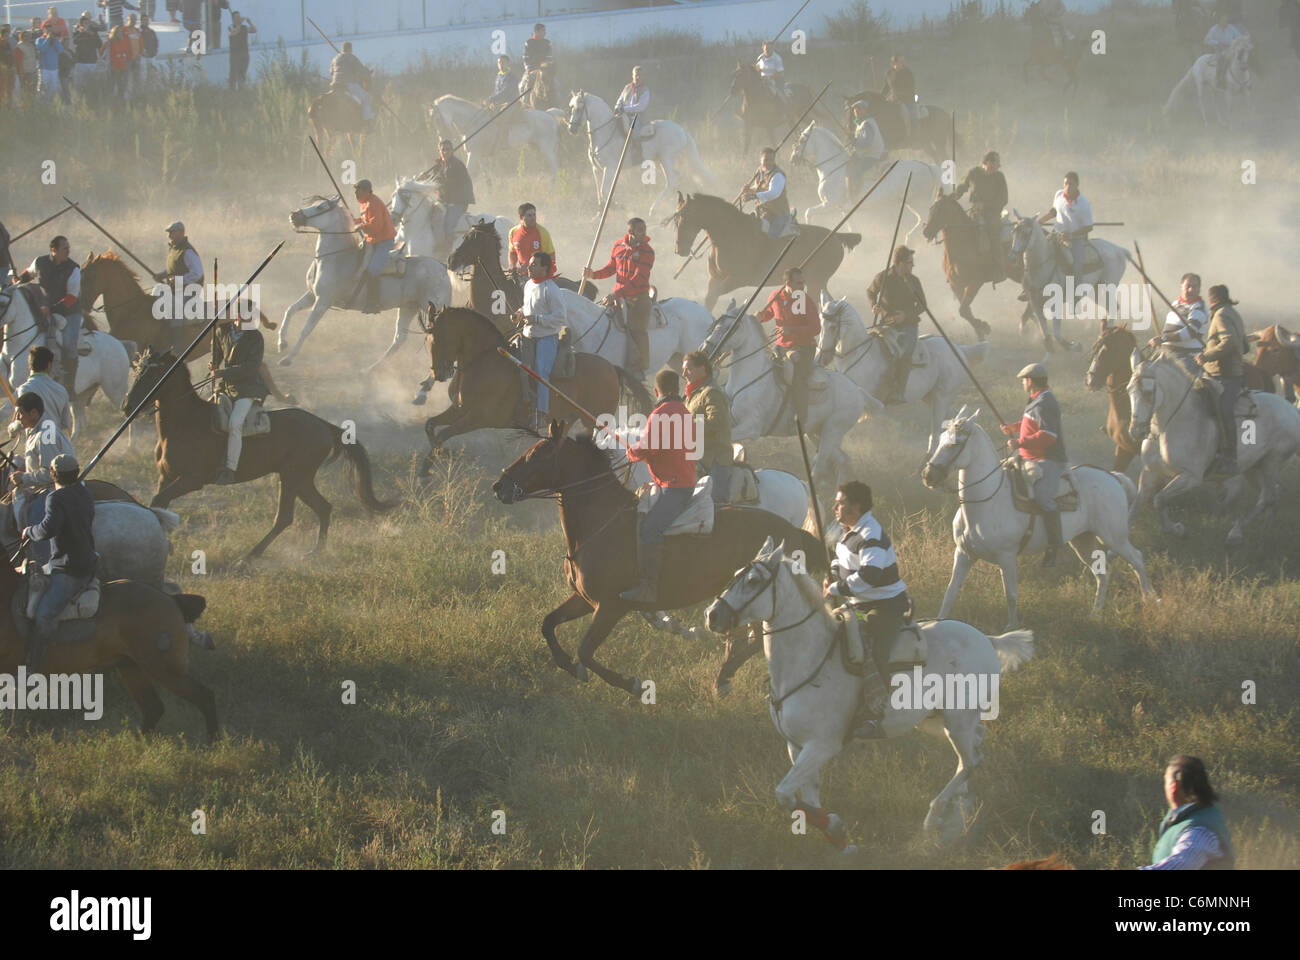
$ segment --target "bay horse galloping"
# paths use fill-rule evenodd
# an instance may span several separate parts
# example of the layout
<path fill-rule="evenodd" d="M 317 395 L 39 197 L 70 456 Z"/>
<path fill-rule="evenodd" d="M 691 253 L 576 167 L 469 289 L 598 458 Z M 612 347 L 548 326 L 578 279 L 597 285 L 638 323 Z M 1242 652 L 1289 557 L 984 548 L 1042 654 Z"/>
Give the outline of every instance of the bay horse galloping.
<path fill-rule="evenodd" d="M 756 66 L 738 61 L 731 77 L 729 97 L 739 96 L 741 101 L 740 112 L 743 128 L 741 151 L 747 155 L 752 134 L 758 130 L 763 130 L 774 143 L 787 128 L 798 119 L 813 97 L 810 89 L 804 84 L 789 84 L 790 98 L 788 103 L 776 95 L 761 76 Z"/>
<path fill-rule="evenodd" d="M 699 233 L 705 232 L 712 244 L 708 262 L 709 282 L 704 304 L 710 311 L 722 295 L 732 290 L 761 283 L 766 272 L 789 240 L 772 237 L 763 232 L 759 219 L 744 213 L 722 198 L 706 194 L 677 194 L 677 213 L 669 219 L 677 222 L 675 252 L 680 256 L 688 256 Z M 803 268 L 809 298 L 815 303 L 820 292 L 843 262 L 845 251 L 854 249 L 862 239 L 859 233 L 837 232 Z M 830 233 L 828 228 L 803 224 L 799 226 L 799 236 L 782 262 L 783 267 L 798 266 Z"/>
<path fill-rule="evenodd" d="M 522 306 L 523 289 L 521 282 L 510 276 L 501 268 L 503 242 L 499 228 L 491 221 L 483 221 L 470 227 L 456 245 L 447 261 L 448 269 L 459 272 L 469 271 L 470 277 L 470 295 L 468 305 L 474 311 L 493 318 L 499 330 L 508 335 L 514 331 L 504 322 L 503 305 L 512 314 Z M 589 300 L 594 300 L 598 290 L 591 280 L 584 284 L 566 277 L 557 276 L 552 279 L 560 289 L 580 292 Z"/>
<path fill-rule="evenodd" d="M 480 428 L 527 427 L 529 411 L 520 403 L 523 384 L 519 369 L 497 349 L 507 347 L 507 340 L 493 320 L 468 308 L 455 307 L 439 310 L 426 328 L 432 375 L 439 382 L 449 382 L 448 392 L 453 406 L 426 421 L 425 428 L 432 452 L 449 438 Z M 655 404 L 643 386 L 628 372 L 593 354 L 577 353 L 574 376 L 548 378 L 583 407 L 597 415 L 615 413 L 626 392 L 635 411 L 647 416 Z M 551 413 L 576 418 L 582 415 L 563 398 L 552 393 Z M 589 428 L 596 424 L 583 417 Z"/>
<path fill-rule="evenodd" d="M 397 506 L 397 501 L 379 501 L 374 494 L 370 460 L 362 444 L 344 441 L 344 430 L 302 409 L 270 410 L 270 433 L 245 437 L 235 480 L 242 483 L 275 473 L 280 479 L 279 502 L 272 529 L 240 562 L 253 560 L 293 522 L 295 501 L 300 500 L 314 511 L 320 523 L 316 545 L 309 555 L 319 552 L 325 545 L 332 507 L 314 485 L 318 468 L 342 455 L 353 476 L 355 491 L 364 508 L 373 513 L 385 513 Z M 202 401 L 191 383 L 188 368 L 181 364 L 155 395 L 158 442 L 154 450 L 159 472 L 158 488 L 149 506 L 166 507 L 175 499 L 210 484 L 224 462 L 227 446 L 226 435 L 212 431 L 211 404 Z M 123 411 L 133 410 L 171 367 L 176 357 L 146 349 L 137 359 Z"/>
<path fill-rule="evenodd" d="M 1105 385 L 1109 399 L 1109 405 L 1105 433 L 1115 443 L 1114 471 L 1122 473 L 1141 452 L 1141 444 L 1130 434 L 1131 408 L 1128 387 L 1132 372 L 1132 356 L 1137 347 L 1137 339 L 1125 323 L 1110 327 L 1102 319 L 1099 337 L 1092 349 L 1092 359 L 1085 377 L 1085 384 L 1089 390 L 1096 391 Z"/>
<path fill-rule="evenodd" d="M 1005 249 L 993 251 L 987 256 L 979 251 L 978 227 L 954 196 L 938 193 L 923 228 L 923 236 L 931 242 L 942 232 L 944 255 L 944 271 L 951 290 L 959 302 L 959 315 L 972 325 L 981 340 L 986 339 L 991 331 L 989 324 L 975 317 L 972 310 L 973 300 L 988 278 L 990 270 L 988 256 L 1000 256 L 1007 261 Z M 1008 279 L 1020 282 L 1023 277 L 1023 267 L 1020 261 L 1008 265 Z M 1011 223 L 1004 219 L 1006 241 L 1010 240 Z"/>
<path fill-rule="evenodd" d="M 1031 28 L 1030 51 L 1022 69 L 1024 83 L 1028 84 L 1030 67 L 1038 67 L 1041 79 L 1046 80 L 1046 70 L 1052 66 L 1061 66 L 1067 77 L 1064 89 L 1066 95 L 1074 94 L 1078 86 L 1078 68 L 1085 49 L 1084 38 L 1071 36 L 1067 33 L 1058 45 L 1052 24 L 1042 7 L 1041 0 L 1034 0 L 1023 15 Z"/>
<path fill-rule="evenodd" d="M 359 156 L 364 146 L 366 128 L 361 104 L 341 89 L 332 89 L 312 100 L 308 108 L 308 117 L 323 154 L 329 156 L 334 138 L 341 137 L 346 139 L 353 156 Z"/>
<path fill-rule="evenodd" d="M 1249 334 L 1247 339 L 1257 345 L 1257 354 L 1253 367 L 1261 378 L 1282 377 L 1285 395 L 1288 401 L 1295 402 L 1296 395 L 1295 390 L 1300 384 L 1300 337 L 1291 333 L 1278 323 L 1258 333 Z M 1265 389 L 1248 381 L 1247 387 L 1251 389 Z M 1247 377 L 1250 377 L 1251 365 L 1247 364 Z"/>
<path fill-rule="evenodd" d="M 640 679 L 627 677 L 595 660 L 596 651 L 623 617 L 633 611 L 678 610 L 710 600 L 724 589 L 738 568 L 747 565 L 768 537 L 784 540 L 789 550 L 802 550 L 808 570 L 821 576 L 825 571 L 825 550 L 815 536 L 766 511 L 734 505 L 718 505 L 712 534 L 669 536 L 665 542 L 665 560 L 656 601 L 647 604 L 628 602 L 619 595 L 636 581 L 636 496 L 623 487 L 610 464 L 609 455 L 589 437 L 569 438 L 563 422 L 553 421 L 548 434 L 502 472 L 492 489 L 502 503 L 513 504 L 526 499 L 556 497 L 567 548 L 565 568 L 572 595 L 542 620 L 541 629 L 556 665 L 584 681 L 589 669 L 607 682 L 638 697 L 643 693 Z M 716 682 L 723 690 L 737 668 L 748 658 L 762 650 L 762 640 L 744 640 L 736 648 L 729 637 L 726 658 Z M 581 641 L 577 662 L 571 659 L 555 637 L 556 626 L 595 614 Z"/>
<path fill-rule="evenodd" d="M 911 138 L 907 134 L 907 129 L 902 112 L 902 104 L 888 100 L 878 91 L 866 90 L 844 99 L 848 107 L 859 101 L 866 102 L 869 115 L 876 120 L 888 151 L 892 152 L 901 149 L 914 149 L 928 154 L 933 162 L 942 163 L 950 154 L 950 143 L 952 132 L 952 116 L 948 111 L 926 104 L 920 105 L 926 116 L 913 120 Z M 852 117 L 850 113 L 850 130 L 852 127 Z"/>

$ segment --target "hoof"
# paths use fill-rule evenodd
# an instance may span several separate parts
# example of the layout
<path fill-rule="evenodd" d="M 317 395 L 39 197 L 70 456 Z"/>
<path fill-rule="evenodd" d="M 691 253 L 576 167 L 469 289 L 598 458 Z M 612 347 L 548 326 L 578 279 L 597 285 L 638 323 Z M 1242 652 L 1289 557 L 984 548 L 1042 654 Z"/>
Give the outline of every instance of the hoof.
<path fill-rule="evenodd" d="M 427 394 L 423 393 L 418 393 L 411 401 L 412 404 L 418 406 L 422 406 L 426 404 L 427 400 Z"/>
<path fill-rule="evenodd" d="M 715 684 L 715 689 L 716 693 L 719 698 L 724 698 L 730 695 L 733 689 L 732 682 L 729 680 Z"/>
<path fill-rule="evenodd" d="M 580 662 L 576 662 L 574 665 L 573 673 L 578 680 L 585 683 L 589 681 L 590 677 L 589 673 L 585 665 Z"/>
<path fill-rule="evenodd" d="M 279 367 L 289 367 L 292 363 L 292 357 L 287 356 L 282 358 L 278 362 Z"/>

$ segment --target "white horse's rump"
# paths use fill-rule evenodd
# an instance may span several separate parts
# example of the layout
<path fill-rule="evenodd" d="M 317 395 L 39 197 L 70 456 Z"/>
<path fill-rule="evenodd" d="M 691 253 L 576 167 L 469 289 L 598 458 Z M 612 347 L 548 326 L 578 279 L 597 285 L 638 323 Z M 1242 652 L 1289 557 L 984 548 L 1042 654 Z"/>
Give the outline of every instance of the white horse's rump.
<path fill-rule="evenodd" d="M 664 322 L 662 326 L 655 326 L 653 312 L 648 334 L 651 372 L 671 364 L 675 370 L 680 367 L 680 357 L 699 347 L 713 323 L 712 315 L 702 305 L 690 300 L 675 297 L 659 301 L 657 307 Z M 566 310 L 566 321 L 571 333 L 575 350 L 599 356 L 616 366 L 627 368 L 631 348 L 630 339 L 623 328 L 613 323 L 614 313 L 612 309 L 589 300 L 574 291 L 560 289 L 559 293 Z"/>
<path fill-rule="evenodd" d="M 525 108 L 520 105 L 511 108 L 511 115 L 494 122 L 482 133 L 466 143 L 465 165 L 471 172 L 483 166 L 476 158 L 516 150 L 524 146 L 532 146 L 542 155 L 553 181 L 558 172 L 557 152 L 558 132 L 556 121 L 545 112 Z M 486 123 L 493 115 L 488 110 L 468 100 L 448 94 L 438 98 L 429 111 L 439 134 L 455 140 L 461 140 Z"/>
<path fill-rule="evenodd" d="M 975 560 L 994 562 L 1001 568 L 1008 612 L 1008 630 L 1017 628 L 1018 555 L 1042 553 L 1047 547 L 1045 523 L 1035 521 L 1029 537 L 1032 516 L 1015 508 L 1009 479 L 991 440 L 975 421 L 978 410 L 966 417 L 965 408 L 946 426 L 937 449 L 924 468 L 921 479 L 933 488 L 956 472 L 960 505 L 953 519 L 953 534 L 956 545 L 952 575 L 938 615 L 943 620 L 952 609 Z M 1144 596 L 1155 597 L 1146 574 L 1142 554 L 1129 542 L 1129 508 L 1137 493 L 1131 481 L 1123 475 L 1081 465 L 1072 469 L 1079 500 L 1077 509 L 1060 513 L 1063 536 L 1097 580 L 1097 591 L 1092 614 L 1097 616 L 1105 604 L 1112 553 L 1123 557 L 1134 569 Z"/>
<path fill-rule="evenodd" d="M 1235 107 L 1248 106 L 1253 83 L 1249 62 L 1253 49 L 1253 42 L 1247 35 L 1234 40 L 1227 53 L 1228 64 L 1224 77 L 1225 89 L 1216 87 L 1217 63 L 1215 54 L 1206 53 L 1197 59 L 1173 90 L 1163 109 L 1165 116 L 1172 111 L 1178 99 L 1194 87 L 1204 126 L 1210 125 L 1210 113 L 1207 109 L 1207 100 L 1212 107 L 1216 121 L 1220 126 L 1231 127 Z"/>
<path fill-rule="evenodd" d="M 851 853 L 840 817 L 821 808 L 819 775 L 825 763 L 840 752 L 853 726 L 862 693 L 862 679 L 848 672 L 836 652 L 838 626 L 825 609 L 820 589 L 812 578 L 794 572 L 794 565 L 770 537 L 752 564 L 742 570 L 706 612 L 706 623 L 714 632 L 726 632 L 760 621 L 771 680 L 770 716 L 786 743 L 792 767 L 776 788 L 777 800 L 789 810 L 801 809 L 837 848 Z M 989 683 L 1033 657 L 1033 633 L 1021 630 L 993 638 L 960 621 L 942 620 L 924 623 L 921 628 L 926 650 L 925 682 L 950 690 L 956 677 L 984 677 Z M 940 712 L 940 723 L 923 725 L 927 732 L 946 734 L 960 760 L 955 774 L 930 804 L 924 827 L 949 839 L 975 809 L 966 784 L 983 757 L 980 748 L 986 732 L 979 705 L 946 703 Z M 887 709 L 882 726 L 890 738 L 919 727 L 933 709 Z M 950 819 L 950 805 L 956 799 L 958 816 Z"/>

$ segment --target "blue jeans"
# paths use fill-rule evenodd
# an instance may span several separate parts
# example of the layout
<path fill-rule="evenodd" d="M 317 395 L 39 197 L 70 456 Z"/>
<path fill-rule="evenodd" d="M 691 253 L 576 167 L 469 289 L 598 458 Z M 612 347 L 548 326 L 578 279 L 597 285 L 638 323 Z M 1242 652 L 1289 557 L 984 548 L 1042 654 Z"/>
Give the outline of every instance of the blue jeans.
<path fill-rule="evenodd" d="M 1033 491 L 1033 497 L 1040 509 L 1046 512 L 1056 512 L 1058 508 L 1056 501 L 1056 497 L 1061 478 L 1066 468 L 1067 464 L 1063 461 L 1045 459 L 1039 462 L 1042 474 L 1035 484 Z"/>
<path fill-rule="evenodd" d="M 60 347 L 66 360 L 69 356 L 76 356 L 78 343 L 82 325 L 82 317 L 80 312 L 61 314 L 65 319 L 65 325 L 61 337 Z M 74 392 L 70 386 L 68 390 L 70 395 Z"/>
<path fill-rule="evenodd" d="M 394 247 L 395 240 L 390 239 L 371 245 L 373 248 L 367 268 L 367 275 L 372 278 L 378 276 L 383 270 Z"/>
<path fill-rule="evenodd" d="M 558 334 L 539 338 L 521 337 L 521 344 L 525 355 L 523 361 L 531 367 L 542 377 L 549 379 L 558 353 Z M 536 408 L 539 413 L 549 414 L 549 389 L 543 384 L 535 382 L 536 386 Z"/>
<path fill-rule="evenodd" d="M 20 499 L 22 506 L 22 516 L 16 516 L 19 532 L 27 527 L 40 523 L 44 516 L 49 490 L 45 490 Z M 42 566 L 49 562 L 52 554 L 52 541 L 29 541 L 26 546 L 26 558 Z"/>
<path fill-rule="evenodd" d="M 93 577 L 89 575 L 79 577 L 60 572 L 50 574 L 50 582 L 38 605 L 33 628 L 33 639 L 47 645 L 53 638 L 57 629 L 58 617 L 70 600 L 87 587 Z"/>
<path fill-rule="evenodd" d="M 664 532 L 685 510 L 693 493 L 693 488 L 663 488 L 653 507 L 642 517 L 639 529 L 639 541 L 644 544 L 661 544 L 664 540 Z"/>

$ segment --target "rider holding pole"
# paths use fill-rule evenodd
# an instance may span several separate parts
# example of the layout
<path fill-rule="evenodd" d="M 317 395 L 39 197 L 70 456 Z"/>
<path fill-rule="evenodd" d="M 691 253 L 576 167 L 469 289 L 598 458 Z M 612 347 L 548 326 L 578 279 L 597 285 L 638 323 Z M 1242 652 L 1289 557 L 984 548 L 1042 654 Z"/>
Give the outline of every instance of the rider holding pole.
<path fill-rule="evenodd" d="M 650 275 L 655 259 L 655 253 L 648 240 L 644 219 L 634 217 L 629 220 L 627 234 L 614 244 L 609 262 L 599 269 L 583 268 L 583 280 L 600 279 L 616 276 L 612 297 L 625 303 L 627 328 L 633 349 L 628 360 L 630 371 L 638 381 L 644 381 L 649 365 L 648 325 L 653 304 L 650 294 Z"/>
<path fill-rule="evenodd" d="M 1016 424 L 1003 424 L 1001 429 L 1010 439 L 1008 443 L 1022 460 L 1034 462 L 1039 466 L 1039 475 L 1033 486 L 1033 497 L 1043 517 L 1048 546 L 1043 563 L 1044 568 L 1056 565 L 1063 540 L 1061 518 L 1056 498 L 1061 478 L 1067 466 L 1060 405 L 1048 387 L 1047 369 L 1040 362 L 1025 367 L 1018 374 L 1026 393 L 1031 399 L 1020 422 Z"/>
<path fill-rule="evenodd" d="M 368 314 L 380 313 L 380 276 L 394 247 L 396 232 L 387 208 L 373 192 L 371 181 L 364 179 L 356 183 L 354 190 L 361 214 L 354 222 L 363 232 L 366 253 L 363 280 L 366 285 L 366 297 L 362 312 Z"/>

